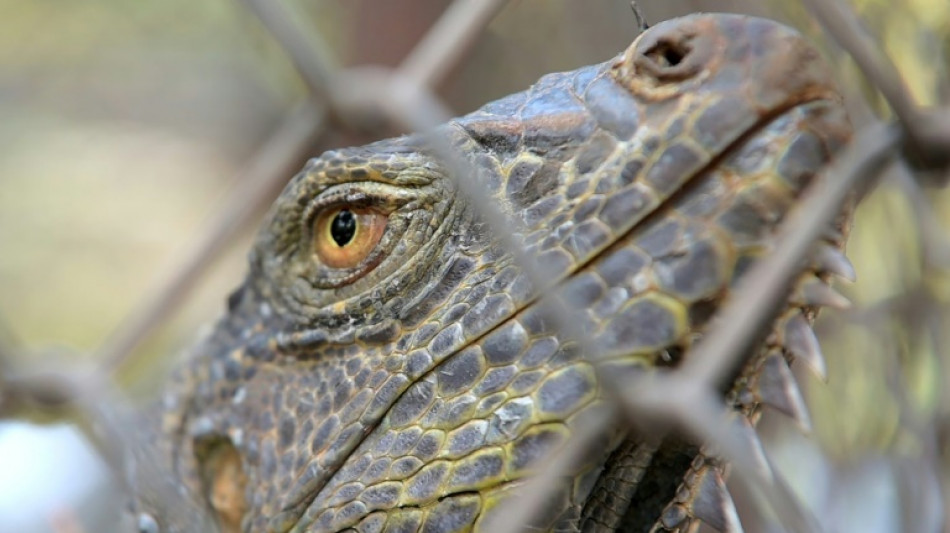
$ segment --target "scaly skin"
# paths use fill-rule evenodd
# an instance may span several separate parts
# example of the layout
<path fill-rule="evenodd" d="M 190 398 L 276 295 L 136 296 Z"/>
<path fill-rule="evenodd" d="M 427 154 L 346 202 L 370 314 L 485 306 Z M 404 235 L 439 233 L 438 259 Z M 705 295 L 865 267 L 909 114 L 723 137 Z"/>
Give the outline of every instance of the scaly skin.
<path fill-rule="evenodd" d="M 311 161 L 278 198 L 252 251 L 247 282 L 229 299 L 228 312 L 168 386 L 145 453 L 130 466 L 141 528 L 166 531 L 419 531 L 443 533 L 483 529 L 499 503 L 514 498 L 545 455 L 569 437 L 577 421 L 606 405 L 594 365 L 639 372 L 680 362 L 746 267 L 769 249 L 771 233 L 811 177 L 850 136 L 850 128 L 825 66 L 796 33 L 769 21 L 738 16 L 697 15 L 660 24 L 641 35 L 625 53 L 606 63 L 544 77 L 528 91 L 505 98 L 444 126 L 440 132 L 485 176 L 495 202 L 522 227 L 523 244 L 551 270 L 558 291 L 573 304 L 581 328 L 603 352 L 595 364 L 545 321 L 530 286 L 417 135 L 382 141 L 364 147 L 331 151 Z M 722 529 L 734 527 L 722 489 L 722 465 L 690 442 L 671 436 L 659 444 L 617 426 L 563 481 L 537 528 L 562 531 L 687 531 L 701 518 Z M 795 398 L 786 394 L 790 340 L 814 314 L 808 289 L 827 278 L 818 266 L 802 276 L 798 292 L 770 335 L 738 376 L 727 397 L 741 415 L 753 421 L 763 400 L 794 414 Z M 388 225 L 380 241 L 362 264 L 350 270 L 328 267 L 314 252 L 314 219 L 341 205 L 388 213 Z"/>

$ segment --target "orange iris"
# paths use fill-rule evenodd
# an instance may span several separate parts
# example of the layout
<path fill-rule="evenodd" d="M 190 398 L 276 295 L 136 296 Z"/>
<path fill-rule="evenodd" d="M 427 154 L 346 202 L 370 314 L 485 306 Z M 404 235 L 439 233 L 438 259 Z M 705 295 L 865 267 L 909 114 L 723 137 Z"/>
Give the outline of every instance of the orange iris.
<path fill-rule="evenodd" d="M 332 268 L 349 269 L 357 266 L 368 257 L 380 240 L 387 224 L 388 217 L 374 209 L 344 206 L 338 208 L 330 209 L 318 215 L 314 228 L 314 248 L 317 255 L 324 264 Z"/>

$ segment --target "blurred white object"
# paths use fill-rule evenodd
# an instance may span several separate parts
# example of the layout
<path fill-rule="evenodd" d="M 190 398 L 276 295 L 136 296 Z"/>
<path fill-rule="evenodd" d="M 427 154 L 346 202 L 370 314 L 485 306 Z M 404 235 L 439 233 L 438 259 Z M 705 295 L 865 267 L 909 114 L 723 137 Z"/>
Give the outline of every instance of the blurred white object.
<path fill-rule="evenodd" d="M 106 465 L 76 427 L 68 424 L 41 426 L 18 422 L 0 422 L 0 531 L 29 533 L 75 531 L 108 531 L 113 528 L 121 509 L 117 508 L 118 494 Z"/>

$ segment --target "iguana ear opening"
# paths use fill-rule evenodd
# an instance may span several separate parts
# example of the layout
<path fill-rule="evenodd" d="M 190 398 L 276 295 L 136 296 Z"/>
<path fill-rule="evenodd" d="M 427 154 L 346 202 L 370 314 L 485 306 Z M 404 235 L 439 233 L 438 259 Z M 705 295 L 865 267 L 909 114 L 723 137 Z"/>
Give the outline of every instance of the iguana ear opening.
<path fill-rule="evenodd" d="M 215 438 L 195 444 L 196 454 L 198 458 L 203 493 L 210 507 L 222 533 L 238 533 L 242 531 L 241 522 L 247 510 L 245 494 L 247 479 L 239 453 L 230 440 L 221 438 Z"/>

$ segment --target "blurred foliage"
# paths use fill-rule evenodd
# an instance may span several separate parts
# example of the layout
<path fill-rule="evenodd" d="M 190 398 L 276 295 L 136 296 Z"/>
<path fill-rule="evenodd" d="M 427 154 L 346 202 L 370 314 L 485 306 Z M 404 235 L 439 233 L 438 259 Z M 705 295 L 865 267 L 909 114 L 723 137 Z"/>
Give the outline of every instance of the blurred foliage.
<path fill-rule="evenodd" d="M 861 457 L 855 450 L 893 448 L 899 453 L 920 454 L 928 428 L 932 438 L 933 423 L 923 423 L 945 417 L 948 404 L 941 384 L 945 382 L 948 347 L 938 334 L 949 325 L 946 309 L 950 299 L 947 282 L 948 265 L 933 253 L 946 247 L 950 217 L 950 195 L 947 191 L 925 190 L 918 203 L 911 199 L 892 171 L 857 210 L 847 251 L 858 269 L 858 282 L 845 289 L 855 303 L 855 311 L 843 316 L 829 316 L 820 324 L 833 387 L 814 387 L 810 390 L 824 444 L 841 459 Z M 940 1 L 916 0 L 900 4 L 881 0 L 860 0 L 855 2 L 869 29 L 897 64 L 916 99 L 924 105 L 947 104 L 947 54 L 950 50 L 950 4 Z M 874 89 L 847 64 L 843 82 L 853 88 L 860 85 L 866 93 Z M 932 236 L 921 233 L 920 216 L 929 209 L 935 216 L 939 231 Z M 889 116 L 880 99 L 870 100 L 878 115 Z"/>

